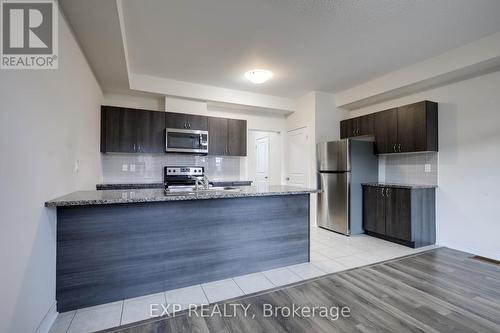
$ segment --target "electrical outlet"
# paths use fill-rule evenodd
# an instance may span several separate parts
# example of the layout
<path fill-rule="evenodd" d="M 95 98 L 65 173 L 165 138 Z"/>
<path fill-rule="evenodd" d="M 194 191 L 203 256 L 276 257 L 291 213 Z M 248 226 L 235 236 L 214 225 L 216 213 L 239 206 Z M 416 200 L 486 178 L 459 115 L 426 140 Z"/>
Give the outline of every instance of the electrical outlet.
<path fill-rule="evenodd" d="M 431 171 L 431 164 L 425 164 L 425 169 L 423 170 L 427 173 L 430 173 Z"/>
<path fill-rule="evenodd" d="M 130 164 L 129 167 L 129 171 L 131 172 L 135 172 L 136 168 L 136 165 L 134 164 Z"/>
<path fill-rule="evenodd" d="M 127 172 L 128 170 L 128 165 L 127 164 L 123 164 L 122 166 L 122 170 L 123 172 Z"/>

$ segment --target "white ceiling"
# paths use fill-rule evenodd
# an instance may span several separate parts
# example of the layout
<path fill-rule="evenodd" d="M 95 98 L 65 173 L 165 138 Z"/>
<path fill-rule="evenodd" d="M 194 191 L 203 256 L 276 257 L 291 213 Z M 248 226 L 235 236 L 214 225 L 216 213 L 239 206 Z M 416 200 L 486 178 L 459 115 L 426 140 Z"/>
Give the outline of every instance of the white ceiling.
<path fill-rule="evenodd" d="M 131 72 L 196 83 L 286 97 L 296 97 L 312 90 L 332 92 L 340 91 L 387 73 L 437 55 L 500 30 L 500 1 L 492 0 L 315 0 L 123 0 L 123 10 L 129 62 Z M 116 3 L 103 5 L 107 0 L 60 0 L 63 7 L 100 81 L 105 83 L 103 89 L 109 89 L 123 81 L 123 50 L 113 39 L 122 40 L 116 29 L 118 17 L 109 7 L 116 7 Z M 244 79 L 243 72 L 253 68 L 267 68 L 276 74 L 271 81 L 262 85 L 252 85 Z M 109 70 L 111 65 L 120 69 Z"/>

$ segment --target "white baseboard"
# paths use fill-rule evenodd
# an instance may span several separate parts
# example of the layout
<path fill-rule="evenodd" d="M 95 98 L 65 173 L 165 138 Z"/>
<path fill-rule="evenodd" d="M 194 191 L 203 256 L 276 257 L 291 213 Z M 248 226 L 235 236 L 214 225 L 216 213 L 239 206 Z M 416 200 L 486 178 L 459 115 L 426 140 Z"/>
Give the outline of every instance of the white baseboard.
<path fill-rule="evenodd" d="M 56 303 L 54 300 L 54 302 L 42 320 L 35 332 L 36 333 L 47 333 L 49 332 L 57 317 L 58 313 L 56 309 Z"/>

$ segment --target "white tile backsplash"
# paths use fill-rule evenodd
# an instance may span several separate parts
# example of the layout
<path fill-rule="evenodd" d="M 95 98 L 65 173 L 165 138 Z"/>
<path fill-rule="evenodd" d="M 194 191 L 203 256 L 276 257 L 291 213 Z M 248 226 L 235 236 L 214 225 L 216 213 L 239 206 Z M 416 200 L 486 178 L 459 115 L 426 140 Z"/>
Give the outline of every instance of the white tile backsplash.
<path fill-rule="evenodd" d="M 438 153 L 433 152 L 431 153 L 397 154 L 393 155 L 380 155 L 379 158 L 380 181 L 390 183 L 416 184 L 429 185 L 438 185 Z M 430 172 L 425 172 L 425 165 L 430 164 Z"/>
<path fill-rule="evenodd" d="M 163 167 L 168 165 L 173 166 L 201 166 L 205 167 L 205 172 L 210 180 L 218 181 L 227 180 L 240 180 L 240 157 L 232 157 L 206 156 L 175 154 L 158 155 L 152 154 L 106 154 L 101 154 L 102 161 L 103 183 L 154 183 L 163 181 Z M 123 164 L 127 164 L 127 171 L 124 171 Z M 134 173 L 130 170 L 135 168 Z"/>

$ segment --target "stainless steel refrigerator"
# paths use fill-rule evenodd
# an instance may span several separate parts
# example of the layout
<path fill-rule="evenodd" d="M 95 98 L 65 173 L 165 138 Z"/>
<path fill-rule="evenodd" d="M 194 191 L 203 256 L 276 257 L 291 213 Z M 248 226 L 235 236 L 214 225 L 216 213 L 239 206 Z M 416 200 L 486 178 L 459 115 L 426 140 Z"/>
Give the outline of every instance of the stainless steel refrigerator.
<path fill-rule="evenodd" d="M 337 141 L 327 142 L 317 144 L 317 166 L 318 184 L 322 192 L 318 194 L 317 209 L 317 226 L 347 235 L 363 233 L 362 222 L 362 190 L 361 183 L 378 181 L 378 158 L 374 153 L 373 142 L 355 140 L 351 139 L 346 139 Z"/>

